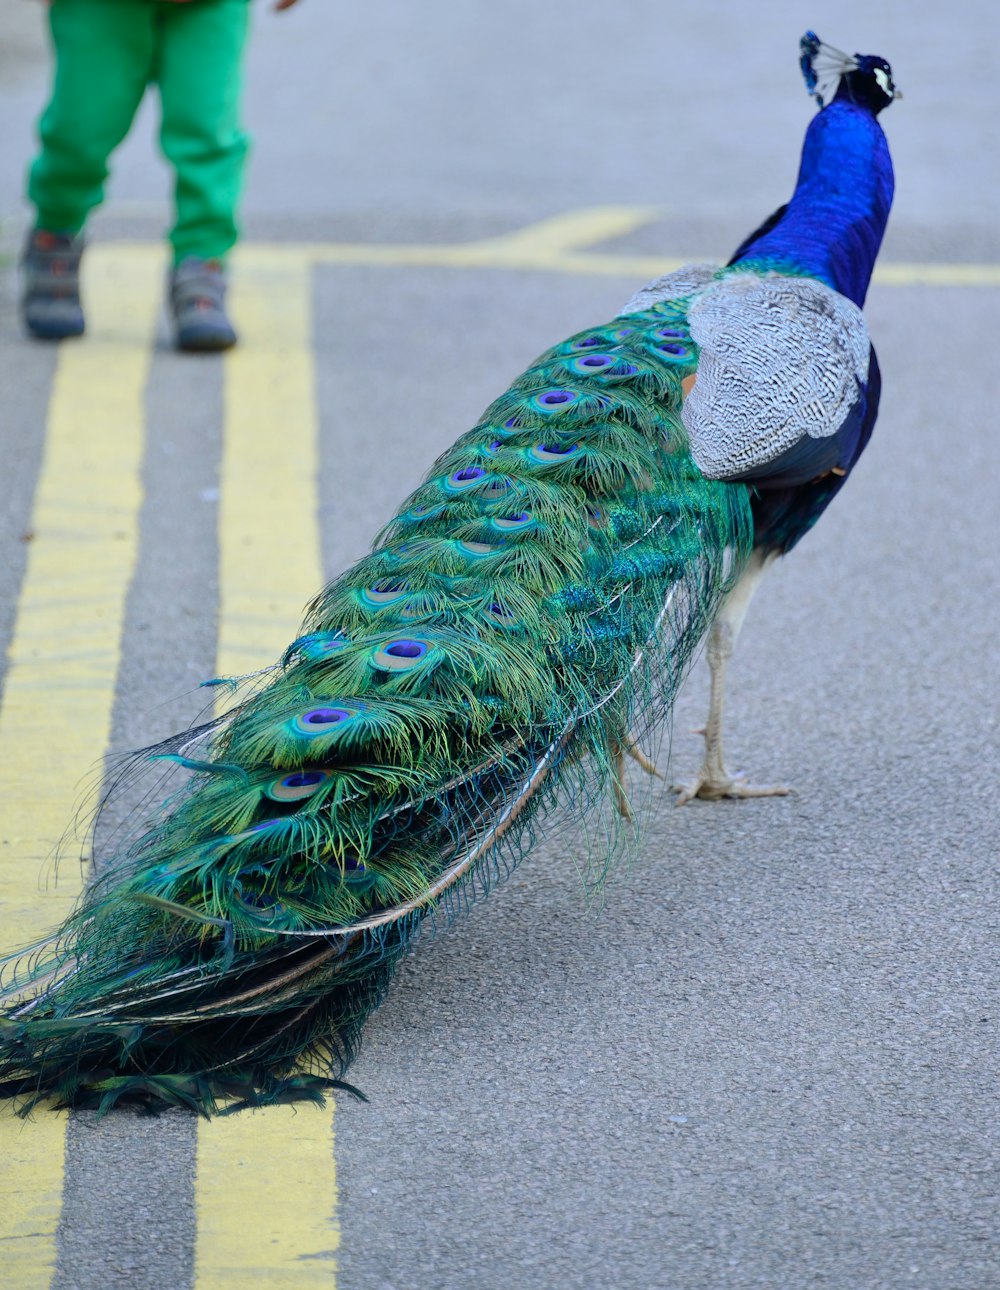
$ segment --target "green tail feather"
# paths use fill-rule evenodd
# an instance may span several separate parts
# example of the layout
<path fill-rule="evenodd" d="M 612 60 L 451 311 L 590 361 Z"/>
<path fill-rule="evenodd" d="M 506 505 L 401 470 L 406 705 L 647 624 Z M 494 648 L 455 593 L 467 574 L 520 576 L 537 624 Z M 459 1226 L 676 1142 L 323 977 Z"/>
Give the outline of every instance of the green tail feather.
<path fill-rule="evenodd" d="M 751 522 L 746 488 L 705 481 L 690 459 L 679 415 L 682 379 L 698 365 L 681 300 L 581 333 L 544 354 L 443 457 L 382 533 L 374 551 L 316 597 L 301 635 L 267 677 L 240 688 L 228 716 L 154 750 L 187 779 L 135 844 L 105 865 L 71 918 L 47 946 L 6 961 L 5 1016 L 0 1021 L 0 1091 L 23 1104 L 187 1106 L 203 1114 L 322 1094 L 355 1056 L 364 1020 L 385 994 L 396 963 L 425 924 L 460 911 L 521 859 L 548 811 L 583 813 L 615 779 L 614 737 L 665 719 L 694 650 L 750 547 Z"/>

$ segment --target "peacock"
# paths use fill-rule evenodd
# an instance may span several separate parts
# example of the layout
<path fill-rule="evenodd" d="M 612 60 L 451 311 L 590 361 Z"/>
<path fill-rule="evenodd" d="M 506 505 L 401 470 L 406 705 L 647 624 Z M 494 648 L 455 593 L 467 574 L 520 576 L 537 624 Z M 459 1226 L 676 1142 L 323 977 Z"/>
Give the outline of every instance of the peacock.
<path fill-rule="evenodd" d="M 591 822 L 591 880 L 599 885 L 611 864 L 606 821 L 630 814 L 623 767 L 628 756 L 656 771 L 642 744 L 664 722 L 699 644 L 707 634 L 712 681 L 703 767 L 677 800 L 787 792 L 748 784 L 726 771 L 721 740 L 724 670 L 752 594 L 769 564 L 796 545 L 841 488 L 872 434 L 881 380 L 861 309 L 893 196 L 892 162 L 877 116 L 897 95 L 884 58 L 840 53 L 809 32 L 801 40 L 801 68 L 820 109 L 807 129 L 795 194 L 746 239 L 725 266 L 690 265 L 641 288 L 613 321 L 581 331 L 539 356 L 444 455 L 380 533 L 370 554 L 320 592 L 281 661 L 260 675 L 211 682 L 224 697 L 202 723 L 124 762 L 112 793 L 152 773 L 160 803 L 102 863 L 73 913 L 50 938 L 0 961 L 0 1093 L 20 1106 L 187 1107 L 206 1116 L 353 1088 L 343 1078 L 358 1049 L 363 1025 L 421 932 L 449 920 L 515 867 L 541 832 L 572 816 Z"/>

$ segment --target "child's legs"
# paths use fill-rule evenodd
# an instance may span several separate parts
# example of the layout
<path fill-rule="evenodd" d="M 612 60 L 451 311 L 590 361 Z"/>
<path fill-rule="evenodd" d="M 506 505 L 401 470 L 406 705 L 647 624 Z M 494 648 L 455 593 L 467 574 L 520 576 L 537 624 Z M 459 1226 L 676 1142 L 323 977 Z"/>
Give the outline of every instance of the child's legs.
<path fill-rule="evenodd" d="M 235 217 L 248 141 L 240 126 L 240 101 L 242 85 L 242 55 L 248 24 L 249 0 L 199 0 L 191 5 L 157 4 L 163 24 L 157 76 L 162 102 L 161 146 L 176 172 L 176 223 L 171 235 L 175 262 L 189 255 L 210 259 L 223 257 L 237 239 Z"/>
<path fill-rule="evenodd" d="M 38 124 L 43 148 L 30 170 L 28 196 L 36 208 L 38 227 L 75 233 L 81 229 L 90 210 L 102 200 L 108 156 L 127 134 L 152 72 L 154 45 L 153 7 L 143 0 L 55 0 L 50 9 L 50 23 L 55 55 L 53 95 Z"/>

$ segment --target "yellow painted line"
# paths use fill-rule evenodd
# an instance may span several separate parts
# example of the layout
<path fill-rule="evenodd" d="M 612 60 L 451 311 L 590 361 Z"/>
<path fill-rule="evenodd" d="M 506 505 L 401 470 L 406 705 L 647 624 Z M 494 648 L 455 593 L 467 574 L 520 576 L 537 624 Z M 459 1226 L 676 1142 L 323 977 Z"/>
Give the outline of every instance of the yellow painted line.
<path fill-rule="evenodd" d="M 55 1267 L 57 1253 L 56 1234 L 62 1207 L 63 1175 L 67 1113 L 44 1111 L 27 1123 L 18 1119 L 8 1105 L 0 1111 L 0 1206 L 0 1266 L 5 1284 L 20 1290 L 48 1290 Z"/>
<path fill-rule="evenodd" d="M 62 345 L 49 403 L 43 459 L 35 497 L 27 564 L 10 650 L 0 718 L 0 773 L 5 791 L 0 825 L 0 922 L 4 951 L 40 938 L 64 917 L 81 890 L 82 870 L 69 843 L 57 884 L 45 866 L 78 805 L 82 780 L 97 788 L 100 758 L 108 743 L 126 597 L 136 557 L 144 417 L 143 406 L 162 273 L 160 252 L 92 248 L 85 257 L 83 286 L 90 330 L 86 341 Z M 17 1290 L 46 1290 L 56 1259 L 56 1235 L 62 1200 L 66 1116 L 41 1110 L 30 1123 L 17 1120 L 6 1103 L 0 1118 L 0 1281 Z"/>
<path fill-rule="evenodd" d="M 872 281 L 878 285 L 897 286 L 984 287 L 1000 287 L 1000 265 L 995 264 L 901 263 L 886 262 L 876 265 Z"/>
<path fill-rule="evenodd" d="M 627 235 L 658 217 L 661 213 L 657 208 L 641 206 L 601 206 L 570 211 L 538 221 L 515 231 L 469 244 L 468 249 L 478 254 L 489 254 L 497 260 L 552 257 Z"/>
<path fill-rule="evenodd" d="M 620 277 L 633 280 L 635 287 L 690 262 L 719 260 L 718 254 L 682 258 L 645 254 L 592 251 L 585 249 L 626 235 L 656 219 L 662 212 L 650 206 L 603 206 L 572 211 L 536 222 L 507 234 L 469 242 L 433 244 L 409 243 L 311 243 L 245 244 L 242 255 L 254 258 L 267 257 L 274 267 L 283 263 L 293 272 L 302 264 L 383 267 L 435 267 L 550 272 L 575 276 Z M 881 286 L 1000 287 L 1000 263 L 883 262 L 876 266 L 872 282 Z"/>
<path fill-rule="evenodd" d="M 224 448 L 220 484 L 220 617 L 218 670 L 223 676 L 248 672 L 273 662 L 289 643 L 307 602 L 320 590 L 322 578 L 317 519 L 318 424 L 312 352 L 309 264 L 280 248 L 246 248 L 235 258 L 231 304 L 242 342 L 226 359 Z M 304 1290 L 333 1287 L 338 1239 L 333 1141 L 333 1100 L 325 1107 L 275 1107 L 199 1125 L 195 1193 L 196 1214 L 195 1290 Z"/>
<path fill-rule="evenodd" d="M 220 674 L 244 673 L 275 661 L 289 643 L 307 604 L 321 589 L 322 569 L 318 529 L 318 422 L 311 329 L 310 268 L 303 256 L 289 257 L 282 248 L 260 247 L 236 255 L 230 304 L 240 331 L 240 344 L 227 356 L 225 366 L 225 419 L 220 487 L 220 606 L 218 664 Z"/>
<path fill-rule="evenodd" d="M 691 261 L 674 258 L 562 250 L 543 245 L 517 244 L 498 246 L 489 241 L 471 243 L 445 244 L 334 243 L 322 244 L 299 244 L 294 250 L 316 264 L 382 267 L 437 267 L 552 272 L 583 276 L 619 276 L 647 281 Z"/>
<path fill-rule="evenodd" d="M 203 1123 L 199 1128 L 196 1186 L 197 1232 L 195 1290 L 304 1290 L 313 1287 L 334 1290 L 339 1232 L 336 1221 L 333 1105 L 320 1109 L 308 1105 L 275 1107 Z"/>
<path fill-rule="evenodd" d="M 500 251 L 486 242 L 448 245 L 338 243 L 297 245 L 294 252 L 317 264 L 383 267 L 422 267 L 479 268 L 560 273 L 573 276 L 618 277 L 632 280 L 637 286 L 693 262 L 719 262 L 719 256 L 670 257 L 641 254 L 571 251 L 563 252 L 530 247 Z M 877 264 L 872 282 L 886 286 L 1000 287 L 1000 264 L 896 263 Z"/>

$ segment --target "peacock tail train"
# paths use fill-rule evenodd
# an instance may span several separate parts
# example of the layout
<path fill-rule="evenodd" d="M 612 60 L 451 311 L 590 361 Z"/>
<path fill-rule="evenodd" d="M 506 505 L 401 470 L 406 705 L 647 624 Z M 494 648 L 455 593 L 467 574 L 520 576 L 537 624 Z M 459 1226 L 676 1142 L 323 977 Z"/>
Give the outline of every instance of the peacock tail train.
<path fill-rule="evenodd" d="M 105 863 L 67 923 L 48 941 L 1 962 L 0 1092 L 21 1104 L 188 1106 L 203 1113 L 300 1098 L 321 1098 L 352 1061 L 365 1018 L 383 997 L 396 964 L 426 922 L 452 916 L 512 868 L 531 845 L 540 812 L 586 808 L 620 786 L 620 751 L 630 736 L 664 721 L 695 649 L 751 548 L 749 489 L 705 479 L 693 462 L 681 418 L 682 384 L 699 362 L 682 298 L 658 301 L 574 336 L 541 356 L 444 455 L 383 531 L 371 553 L 320 593 L 299 636 L 263 680 L 243 680 L 227 713 L 140 756 L 170 763 L 183 782 L 136 840 Z"/>

